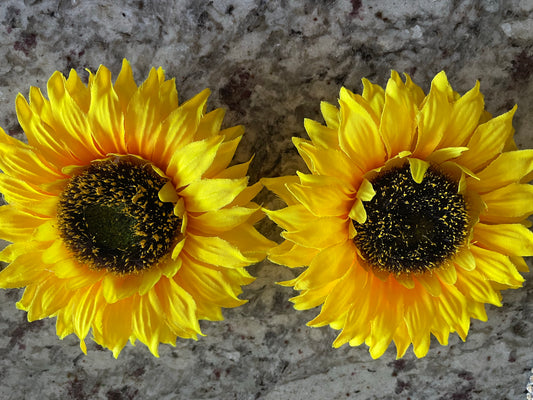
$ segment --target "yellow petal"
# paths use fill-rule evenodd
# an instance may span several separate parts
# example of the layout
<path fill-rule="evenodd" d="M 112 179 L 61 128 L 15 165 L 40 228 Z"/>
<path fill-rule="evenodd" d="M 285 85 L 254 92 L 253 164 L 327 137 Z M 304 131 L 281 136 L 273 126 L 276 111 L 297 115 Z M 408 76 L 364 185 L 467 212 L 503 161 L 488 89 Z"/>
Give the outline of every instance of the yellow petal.
<path fill-rule="evenodd" d="M 412 79 L 410 77 L 407 73 L 404 73 L 405 79 L 405 86 L 406 88 L 409 92 L 412 100 L 417 107 L 417 108 L 421 108 L 420 107 L 426 97 L 423 90 L 417 85 L 413 83 Z"/>
<path fill-rule="evenodd" d="M 423 107 L 417 117 L 418 121 L 418 131 L 416 148 L 413 154 L 415 157 L 424 158 L 431 154 L 439 144 L 448 125 L 452 107 L 448 100 L 448 93 L 450 88 L 445 74 L 441 71 L 433 80 L 430 91 L 426 99 Z"/>
<path fill-rule="evenodd" d="M 47 264 L 52 265 L 58 262 L 63 260 L 72 258 L 72 254 L 70 252 L 66 247 L 62 239 L 58 237 L 56 237 L 53 242 L 42 254 L 41 261 Z"/>
<path fill-rule="evenodd" d="M 468 301 L 465 297 L 455 286 L 451 285 L 452 286 L 447 286 L 445 291 L 443 291 L 441 296 L 434 300 L 435 306 L 435 313 L 444 319 L 447 324 L 455 329 L 461 338 L 465 340 L 470 324 L 470 318 L 466 311 L 467 309 Z"/>
<path fill-rule="evenodd" d="M 525 219 L 533 213 L 533 185 L 513 183 L 504 187 L 482 195 L 481 198 L 487 207 L 486 211 L 481 213 L 480 217 L 483 222 L 508 223 L 519 222 Z"/>
<path fill-rule="evenodd" d="M 318 253 L 318 249 L 312 249 L 303 247 L 288 241 L 284 241 L 282 244 L 269 250 L 269 254 L 268 256 L 269 260 L 275 263 L 287 266 L 292 268 L 305 266 L 309 265 L 313 258 Z"/>
<path fill-rule="evenodd" d="M 173 184 L 169 181 L 167 181 L 159 191 L 158 194 L 158 198 L 163 202 L 168 202 L 177 203 L 180 199 L 180 198 L 177 194 Z"/>
<path fill-rule="evenodd" d="M 160 83 L 159 96 L 161 105 L 160 108 L 160 116 L 163 121 L 173 110 L 175 110 L 178 106 L 178 94 L 177 92 L 175 78 L 170 79 L 165 82 L 164 72 L 160 77 Z"/>
<path fill-rule="evenodd" d="M 428 293 L 420 293 L 406 308 L 404 317 L 408 332 L 413 344 L 413 349 L 417 357 L 424 357 L 428 352 L 430 341 L 430 333 L 429 329 L 431 324 L 431 317 L 435 312 L 432 300 L 429 297 Z"/>
<path fill-rule="evenodd" d="M 192 142 L 174 152 L 165 171 L 167 176 L 171 177 L 175 187 L 180 188 L 200 179 L 212 164 L 218 149 L 223 139 L 221 136 L 214 136 L 214 137 L 201 141 Z"/>
<path fill-rule="evenodd" d="M 329 294 L 338 281 L 332 281 L 320 287 L 313 289 L 305 290 L 301 291 L 299 295 L 288 299 L 293 303 L 296 310 L 305 310 L 310 309 L 316 307 L 324 302 L 326 298 Z"/>
<path fill-rule="evenodd" d="M 350 219 L 356 221 L 360 224 L 361 224 L 365 223 L 367 218 L 367 214 L 363 204 L 361 200 L 360 199 L 356 199 L 356 200 L 353 204 L 352 208 L 350 210 L 349 215 Z"/>
<path fill-rule="evenodd" d="M 102 270 L 101 271 L 90 269 L 84 265 L 80 265 L 75 259 L 69 258 L 56 262 L 53 266 L 53 271 L 57 278 L 62 279 L 66 288 L 69 290 L 75 290 L 91 286 L 100 281 L 104 276 L 106 272 Z"/>
<path fill-rule="evenodd" d="M 47 90 L 50 101 L 52 112 L 56 118 L 56 122 L 53 127 L 58 135 L 65 144 L 67 149 L 75 155 L 75 157 L 85 164 L 96 158 L 101 158 L 104 154 L 96 147 L 94 143 L 90 126 L 87 119 L 87 115 L 82 111 L 66 89 L 66 82 L 64 76 L 57 70 L 50 78 L 47 85 Z"/>
<path fill-rule="evenodd" d="M 343 276 L 352 265 L 356 256 L 356 252 L 352 241 L 345 241 L 321 251 L 314 257 L 309 266 L 296 280 L 294 287 L 297 290 L 303 290 L 312 289 L 323 286 L 331 281 L 339 279 Z"/>
<path fill-rule="evenodd" d="M 367 202 L 372 200 L 376 193 L 370 181 L 369 181 L 365 178 L 362 182 L 359 188 L 358 188 L 356 197 L 362 201 L 366 201 Z"/>
<path fill-rule="evenodd" d="M 251 206 L 251 200 L 260 192 L 263 187 L 262 183 L 260 181 L 243 189 L 226 207 L 245 206 Z M 237 177 L 220 177 L 220 179 L 237 179 Z"/>
<path fill-rule="evenodd" d="M 185 205 L 188 212 L 201 212 L 217 210 L 225 206 L 234 200 L 238 194 L 247 187 L 248 178 L 242 178 L 240 179 L 204 179 L 190 183 L 186 188 L 179 193 L 185 200 Z"/>
<path fill-rule="evenodd" d="M 436 273 L 439 277 L 443 283 L 445 283 L 449 285 L 454 285 L 457 279 L 457 272 L 454 264 L 450 262 L 450 264 L 443 267 L 437 270 Z"/>
<path fill-rule="evenodd" d="M 388 157 L 392 158 L 402 151 L 412 149 L 412 143 L 415 132 L 415 115 L 417 108 L 412 98 L 411 94 L 406 88 L 397 73 L 393 71 L 386 87 L 383 113 L 376 114 L 381 116 L 380 132 L 387 149 Z"/>
<path fill-rule="evenodd" d="M 464 296 L 478 302 L 489 303 L 493 304 L 497 306 L 501 306 L 500 296 L 498 292 L 494 290 L 489 281 L 485 279 L 481 272 L 476 269 L 475 270 L 466 272 L 467 271 L 458 270 L 458 276 L 455 285 Z"/>
<path fill-rule="evenodd" d="M 173 213 L 174 211 L 174 215 L 180 218 L 184 219 L 186 215 L 185 212 L 186 212 L 185 205 L 185 200 L 181 197 L 180 197 L 174 206 Z M 174 197 L 167 184 L 165 184 L 161 190 L 166 189 L 162 192 L 160 191 L 162 198 L 159 199 L 164 202 L 163 198 L 168 200 L 173 198 Z M 182 220 L 182 224 L 183 226 L 183 222 Z M 173 189 L 173 184 L 172 187 Z"/>
<path fill-rule="evenodd" d="M 236 307 L 245 303 L 247 301 L 237 298 L 241 291 L 240 286 L 232 284 L 222 271 L 214 270 L 196 263 L 191 263 L 185 262 L 186 267 L 181 270 L 179 276 L 180 280 L 187 282 L 187 287 L 192 295 L 199 293 L 208 301 L 222 307 Z M 191 320 L 196 321 L 196 318 L 191 318 Z"/>
<path fill-rule="evenodd" d="M 225 113 L 224 109 L 219 108 L 212 111 L 203 116 L 199 124 L 196 132 L 194 138 L 197 141 L 206 139 L 216 135 L 220 135 L 220 129 Z"/>
<path fill-rule="evenodd" d="M 430 165 L 428 162 L 415 158 L 408 158 L 408 159 L 410 166 L 410 171 L 414 181 L 418 184 L 420 184 L 423 180 L 425 174 Z"/>
<path fill-rule="evenodd" d="M 396 358 L 397 360 L 403 357 L 411 343 L 406 324 L 400 324 L 397 329 L 394 335 L 393 340 L 395 344 L 397 350 L 397 354 Z M 440 343 L 443 344 L 445 343 Z"/>
<path fill-rule="evenodd" d="M 308 160 L 310 164 L 309 168 L 314 174 L 321 175 L 332 176 L 341 179 L 355 187 L 359 185 L 361 179 L 363 174 L 360 168 L 353 163 L 344 152 L 334 149 L 324 149 L 317 147 L 305 142 L 297 142 L 296 146 L 300 154 L 303 158 Z"/>
<path fill-rule="evenodd" d="M 14 178 L 5 174 L 0 174 L 0 191 L 8 203 L 17 204 L 20 209 L 28 211 L 29 213 L 51 218 L 56 216 L 58 197 L 44 193 L 34 187 L 23 180 Z"/>
<path fill-rule="evenodd" d="M 289 184 L 288 189 L 298 201 L 302 204 L 311 212 L 315 215 L 320 217 L 327 216 L 347 216 L 350 210 L 353 200 L 344 193 L 338 185 L 315 185 L 309 186 L 297 184 Z"/>
<path fill-rule="evenodd" d="M 254 260 L 244 256 L 240 250 L 232 245 L 228 242 L 218 237 L 206 237 L 189 234 L 183 250 L 185 252 L 193 258 L 205 263 L 230 268 L 237 268 L 246 266 L 252 264 Z"/>
<path fill-rule="evenodd" d="M 54 277 L 49 275 L 48 277 L 39 279 L 39 283 L 35 285 L 35 291 L 30 290 L 31 296 L 27 296 L 28 289 L 25 291 L 24 295 L 17 304 L 17 308 L 25 310 L 28 312 L 28 321 L 33 321 L 52 316 L 59 310 L 66 306 L 71 297 L 72 293 L 63 286 Z"/>
<path fill-rule="evenodd" d="M 512 120 L 513 116 L 516 111 L 516 105 L 512 110 L 478 126 L 469 140 L 467 146 L 469 150 L 461 155 L 458 159 L 458 163 L 465 166 L 475 172 L 486 165 L 490 161 L 502 152 L 506 143 L 514 132 L 512 125 Z"/>
<path fill-rule="evenodd" d="M 480 271 L 487 279 L 512 287 L 521 287 L 524 279 L 518 272 L 513 264 L 508 257 L 500 253 L 482 248 L 477 246 L 471 246 L 471 250 L 476 259 L 476 271 Z"/>
<path fill-rule="evenodd" d="M 528 228 L 521 224 L 503 224 L 491 225 L 479 223 L 474 226 L 474 241 L 478 243 L 485 248 L 495 250 L 505 255 L 518 256 L 533 256 L 533 233 Z"/>
<path fill-rule="evenodd" d="M 324 101 L 320 103 L 321 112 L 328 127 L 332 129 L 338 129 L 339 123 L 339 112 L 338 108 L 331 104 Z"/>
<path fill-rule="evenodd" d="M 525 260 L 524 261 L 523 257 L 510 256 L 509 258 L 513 263 L 519 272 L 521 272 L 525 273 L 529 272 L 529 267 Z"/>
<path fill-rule="evenodd" d="M 127 110 L 124 116 L 124 126 L 125 142 L 129 153 L 133 154 L 140 155 L 147 159 L 151 159 L 154 141 L 157 142 L 158 131 L 161 121 L 160 116 L 159 85 L 156 69 L 152 68 L 145 82 L 138 88 L 129 101 Z"/>
<path fill-rule="evenodd" d="M 488 318 L 485 309 L 485 304 L 481 303 L 474 302 L 470 302 L 468 305 L 468 310 L 473 319 L 474 318 L 485 322 Z"/>
<path fill-rule="evenodd" d="M 363 87 L 363 91 L 362 96 L 368 103 L 376 116 L 380 116 L 382 114 L 385 102 L 385 91 L 379 85 L 371 83 L 370 81 L 365 78 L 362 79 Z"/>
<path fill-rule="evenodd" d="M 305 129 L 312 141 L 314 145 L 324 148 L 329 148 L 334 149 L 338 148 L 338 138 L 336 130 L 322 125 L 315 121 L 307 118 L 303 120 Z"/>
<path fill-rule="evenodd" d="M 353 266 L 348 269 L 348 270 L 331 291 L 327 297 L 322 307 L 319 315 L 312 320 L 308 322 L 308 326 L 318 327 L 328 324 L 346 314 L 350 309 L 350 304 L 357 295 L 357 291 L 360 286 L 365 286 L 360 284 L 360 279 L 355 275 Z"/>
<path fill-rule="evenodd" d="M 427 156 L 426 159 L 429 162 L 435 164 L 440 164 L 444 162 L 458 157 L 469 148 L 465 147 L 447 147 L 445 148 L 441 148 L 436 150 Z"/>
<path fill-rule="evenodd" d="M 0 261 L 9 263 L 16 259 L 18 256 L 26 253 L 35 251 L 37 249 L 42 247 L 42 244 L 35 241 L 28 242 L 20 242 L 9 244 L 0 251 Z"/>
<path fill-rule="evenodd" d="M 45 182 L 52 182 L 64 178 L 64 175 L 44 161 L 28 146 L 13 139 L 0 128 L 0 169 L 5 173 L 19 179 L 23 178 L 27 182 L 34 185 L 39 185 Z"/>
<path fill-rule="evenodd" d="M 185 331 L 191 337 L 196 337 L 197 334 L 201 334 L 201 331 L 196 313 L 197 307 L 193 297 L 172 279 L 162 279 L 156 288 L 156 292 L 161 303 L 162 308 L 167 316 L 167 322 L 170 327 L 177 331 Z M 188 267 L 183 270 L 191 269 Z"/>
<path fill-rule="evenodd" d="M 218 177 L 220 178 L 224 176 L 217 176 L 222 173 L 223 173 L 224 169 L 229 165 L 232 160 L 238 145 L 240 143 L 242 136 L 238 136 L 238 137 L 232 140 L 220 144 L 217 150 L 216 155 L 211 165 L 205 172 L 204 176 L 209 177 Z M 246 174 L 243 173 L 235 177 L 242 177 Z"/>
<path fill-rule="evenodd" d="M 239 249 L 249 260 L 253 260 L 253 262 L 258 262 L 264 259 L 269 249 L 277 245 L 276 243 L 267 239 L 256 230 L 251 224 L 246 223 L 238 226 L 231 230 L 226 231 L 219 234 L 219 237 L 227 241 L 231 244 Z"/>
<path fill-rule="evenodd" d="M 73 319 L 74 331 L 80 340 L 80 346 L 83 352 L 86 354 L 86 347 L 83 339 L 86 337 L 93 322 L 97 311 L 100 307 L 103 300 L 101 297 L 101 289 L 100 285 L 96 285 L 88 290 L 84 290 L 78 294 L 77 294 L 71 299 L 70 304 L 74 309 Z"/>
<path fill-rule="evenodd" d="M 339 103 L 341 107 L 341 124 L 339 128 L 339 143 L 341 148 L 351 159 L 351 160 L 363 170 L 369 170 L 382 165 L 386 158 L 385 146 L 382 141 L 376 123 L 371 114 L 372 112 L 370 108 L 361 97 L 362 102 L 356 100 L 358 97 L 344 88 L 341 88 Z"/>
<path fill-rule="evenodd" d="M 144 295 L 155 286 L 160 279 L 162 274 L 162 272 L 160 268 L 153 267 L 142 272 L 142 280 L 139 286 L 139 290 L 138 291 L 139 295 L 143 296 Z"/>
<path fill-rule="evenodd" d="M 124 117 L 119 97 L 115 91 L 111 82 L 111 73 L 106 67 L 101 65 L 96 73 L 91 86 L 91 101 L 87 116 L 93 133 L 93 137 L 105 154 L 110 153 L 126 153 L 126 147 L 124 133 Z"/>
<path fill-rule="evenodd" d="M 228 231 L 247 221 L 249 217 L 259 209 L 259 206 L 251 208 L 241 207 L 226 208 L 215 211 L 207 212 L 196 216 L 192 214 L 189 219 L 189 225 L 190 229 L 198 230 L 207 234 L 216 234 L 221 232 Z"/>
<path fill-rule="evenodd" d="M 24 212 L 10 205 L 5 205 L 0 207 L 0 237 L 5 240 L 12 242 L 24 241 L 29 239 L 36 228 L 47 221 L 48 219 L 32 215 L 26 212 Z"/>
<path fill-rule="evenodd" d="M 322 249 L 344 241 L 348 238 L 348 220 L 334 217 L 322 217 L 313 222 L 300 226 L 297 230 L 283 232 L 281 236 L 286 239 L 305 247 L 309 247 L 318 249 Z"/>
<path fill-rule="evenodd" d="M 373 301 L 367 301 L 365 302 L 357 302 L 357 305 L 352 306 L 348 313 L 346 314 L 346 318 L 342 332 L 337 337 L 333 343 L 333 347 L 337 348 L 348 342 L 349 342 L 350 346 L 358 346 L 365 342 L 371 331 L 370 321 L 373 307 Z M 369 294 L 366 291 L 365 294 Z"/>
<path fill-rule="evenodd" d="M 159 268 L 160 268 L 163 275 L 169 278 L 171 278 L 178 272 L 182 265 L 182 261 L 181 258 L 179 258 L 171 256 L 171 257 L 164 261 L 159 264 Z M 184 246 L 184 241 L 181 242 Z M 180 250 L 181 252 L 181 247 Z"/>
<path fill-rule="evenodd" d="M 72 319 L 72 315 L 73 311 L 72 308 L 64 307 L 58 311 L 56 318 L 56 330 L 57 334 L 60 339 L 64 339 L 68 335 L 74 333 L 74 329 Z"/>
<path fill-rule="evenodd" d="M 178 256 L 180 255 L 181 251 L 183 248 L 187 239 L 187 235 L 183 240 L 179 241 L 174 247 L 172 251 L 171 256 L 172 260 L 176 261 Z M 175 264 L 174 268 L 180 267 L 176 265 Z M 166 275 L 168 276 L 168 272 Z"/>
<path fill-rule="evenodd" d="M 456 265 L 457 265 L 463 270 L 467 271 L 471 271 L 475 269 L 476 265 L 476 261 L 474 256 L 470 250 L 471 249 L 464 248 L 459 251 L 459 252 L 455 257 L 453 261 Z"/>
<path fill-rule="evenodd" d="M 475 190 L 479 193 L 485 193 L 513 183 L 521 182 L 523 178 L 528 176 L 533 170 L 533 150 L 522 150 L 518 151 L 512 151 L 501 154 L 485 168 L 476 174 L 479 179 L 467 178 L 467 183 L 469 188 Z"/>
<path fill-rule="evenodd" d="M 220 131 L 220 135 L 224 136 L 226 141 L 230 141 L 239 137 L 243 135 L 244 133 L 244 128 L 242 125 L 238 125 L 233 127 L 227 128 Z"/>
<path fill-rule="evenodd" d="M 138 292 L 143 281 L 143 274 L 132 274 L 121 276 L 109 273 L 103 277 L 102 284 L 102 293 L 106 302 L 111 304 L 131 296 Z"/>
<path fill-rule="evenodd" d="M 195 135 L 203 115 L 205 107 L 210 91 L 206 89 L 188 100 L 168 115 L 161 123 L 157 140 L 152 140 L 153 148 L 153 154 L 159 156 L 157 162 L 167 162 L 176 150 L 191 142 Z"/>
<path fill-rule="evenodd" d="M 68 92 L 84 114 L 88 112 L 91 100 L 91 95 L 90 90 L 81 80 L 79 76 L 75 70 L 71 69 L 68 77 L 65 83 L 65 86 Z"/>
<path fill-rule="evenodd" d="M 215 174 L 211 174 L 209 170 L 205 174 L 206 177 L 214 178 L 231 179 L 235 179 L 240 178 L 246 176 L 248 170 L 251 163 L 253 159 L 253 155 L 252 158 L 247 162 L 239 164 L 234 165 L 219 172 Z"/>
<path fill-rule="evenodd" d="M 97 317 L 99 321 L 97 325 L 101 326 L 101 332 L 98 336 L 93 328 L 93 332 L 96 342 L 112 351 L 115 358 L 117 358 L 119 354 L 126 344 L 132 332 L 132 302 L 129 300 L 124 300 L 113 304 L 106 304 L 102 309 L 98 310 Z"/>
<path fill-rule="evenodd" d="M 474 131 L 480 121 L 480 118 L 484 108 L 484 101 L 483 96 L 479 91 L 480 85 L 477 81 L 475 87 L 473 88 L 453 103 L 451 113 L 446 131 L 439 145 L 440 148 L 455 146 L 464 146 Z"/>
<path fill-rule="evenodd" d="M 160 300 L 156 296 L 154 291 L 150 291 L 148 295 L 137 297 L 133 307 L 132 322 L 132 326 L 133 336 L 137 338 L 148 347 L 151 352 L 155 357 L 159 357 L 158 351 L 159 339 L 159 333 L 161 329 L 162 321 L 162 313 L 157 312 L 162 308 Z"/>
<path fill-rule="evenodd" d="M 425 274 L 416 275 L 416 279 L 424 288 L 430 295 L 436 297 L 441 295 L 442 291 L 441 285 L 437 276 L 433 276 L 427 273 Z"/>
<path fill-rule="evenodd" d="M 407 324 L 408 316 L 403 311 L 403 306 L 402 302 L 393 301 L 386 296 L 385 292 L 390 293 L 392 298 L 396 298 L 396 292 L 399 288 L 391 284 L 387 289 L 383 288 L 375 293 L 376 297 L 376 303 L 374 307 L 378 310 L 375 314 L 371 321 L 371 329 L 370 334 L 366 341 L 370 348 L 370 356 L 375 359 L 380 357 L 387 349 L 400 322 L 404 319 Z M 419 336 L 423 334 L 423 329 L 420 329 Z"/>
<path fill-rule="evenodd" d="M 61 167 L 61 166 L 73 164 L 77 162 L 76 158 L 68 151 L 64 152 L 64 148 L 70 148 L 62 142 L 52 127 L 42 121 L 41 117 L 32 109 L 23 96 L 19 94 L 16 99 L 16 109 L 19 122 L 27 137 L 29 145 L 37 149 L 44 159 L 54 166 Z"/>
<path fill-rule="evenodd" d="M 5 288 L 15 288 L 25 286 L 39 281 L 44 277 L 50 275 L 36 259 L 39 260 L 40 253 L 32 252 L 27 253 L 23 253 L 16 258 L 6 267 L 0 272 L 0 287 Z"/>
<path fill-rule="evenodd" d="M 122 62 L 122 67 L 120 72 L 116 80 L 114 85 L 114 89 L 118 96 L 122 109 L 123 114 L 125 114 L 127 110 L 128 105 L 132 96 L 137 90 L 137 86 L 134 79 L 131 67 L 129 63 L 125 58 Z"/>
<path fill-rule="evenodd" d="M 268 178 L 262 178 L 261 183 L 269 190 L 273 192 L 283 200 L 288 206 L 298 204 L 300 203 L 297 200 L 288 189 L 286 185 L 292 183 L 298 183 L 300 179 L 296 176 L 282 176 L 284 177 Z"/>

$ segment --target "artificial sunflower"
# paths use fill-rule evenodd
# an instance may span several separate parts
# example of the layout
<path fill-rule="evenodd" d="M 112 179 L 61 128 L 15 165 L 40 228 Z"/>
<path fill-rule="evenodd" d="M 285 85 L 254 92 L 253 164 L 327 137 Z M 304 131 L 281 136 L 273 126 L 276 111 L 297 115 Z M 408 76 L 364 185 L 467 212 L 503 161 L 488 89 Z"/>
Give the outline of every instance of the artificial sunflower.
<path fill-rule="evenodd" d="M 516 108 L 495 118 L 485 111 L 479 84 L 462 96 L 453 91 L 443 71 L 436 76 L 427 95 L 406 75 L 405 81 L 393 70 L 385 90 L 363 78 L 364 94 L 358 95 L 342 87 L 340 93 L 340 109 L 323 101 L 320 107 L 327 125 L 306 119 L 305 126 L 311 141 L 294 137 L 293 141 L 312 174 L 264 179 L 264 184 L 288 204 L 279 211 L 267 211 L 269 217 L 283 228 L 284 242 L 270 251 L 269 260 L 291 267 L 307 267 L 298 277 L 280 284 L 294 287 L 301 294 L 291 299 L 297 309 L 308 309 L 321 305 L 320 314 L 307 324 L 314 327 L 328 325 L 341 331 L 332 346 L 368 344 L 372 358 L 380 357 L 393 340 L 400 359 L 412 342 L 416 357 L 426 356 L 432 333 L 443 346 L 447 344 L 449 334 L 454 331 L 465 341 L 471 318 L 486 320 L 485 303 L 501 306 L 501 289 L 520 287 L 524 279 L 519 272 L 528 272 L 523 256 L 533 255 L 533 235 L 528 229 L 527 217 L 533 212 L 533 187 L 528 184 L 533 170 L 533 150 L 517 150 L 513 140 L 512 118 Z"/>
<path fill-rule="evenodd" d="M 17 307 L 28 312 L 29 321 L 50 317 L 57 317 L 57 334 L 61 339 L 74 332 L 79 338 L 81 349 L 86 352 L 85 339 L 91 329 L 94 340 L 117 356 L 128 341 L 142 341 L 156 357 L 159 343 L 174 344 L 177 337 L 196 339 L 201 332 L 198 319 L 222 320 L 221 307 L 237 307 L 246 301 L 238 298 L 242 286 L 254 280 L 244 267 L 262 259 L 271 243 L 257 232 L 252 224 L 262 217 L 259 206 L 250 201 L 261 188 L 259 183 L 248 187 L 247 171 L 249 162 L 228 167 L 244 130 L 239 126 L 220 130 L 224 112 L 221 108 L 205 114 L 208 89 L 179 105 L 174 79 L 166 80 L 162 69 L 152 69 L 144 83 L 137 88 L 129 64 L 125 59 L 114 85 L 109 70 L 103 66 L 84 84 L 73 69 L 66 79 L 59 71 L 53 74 L 47 84 L 48 100 L 35 86 L 30 89 L 29 102 L 20 94 L 15 101 L 18 118 L 28 140 L 27 145 L 0 131 L 0 190 L 9 204 L 0 207 L 0 237 L 12 243 L 0 253 L 0 260 L 10 264 L 0 272 L 0 288 L 26 287 Z"/>

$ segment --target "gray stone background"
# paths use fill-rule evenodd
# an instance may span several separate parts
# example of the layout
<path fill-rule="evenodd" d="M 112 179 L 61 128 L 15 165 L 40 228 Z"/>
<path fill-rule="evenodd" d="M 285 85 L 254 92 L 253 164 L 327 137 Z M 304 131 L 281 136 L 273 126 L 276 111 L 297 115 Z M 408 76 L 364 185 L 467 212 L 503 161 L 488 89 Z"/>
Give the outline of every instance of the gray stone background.
<path fill-rule="evenodd" d="M 22 134 L 16 118 L 14 102 L 17 92 L 27 95 L 31 84 L 43 88 L 54 69 L 67 73 L 72 67 L 85 77 L 84 69 L 96 70 L 103 63 L 117 76 L 123 57 L 130 59 L 138 83 L 145 78 L 151 66 L 163 66 L 169 77 L 175 77 L 182 101 L 209 86 L 213 92 L 208 106 L 228 109 L 225 125 L 245 124 L 247 132 L 237 152 L 236 161 L 246 161 L 254 153 L 251 180 L 306 170 L 289 140 L 293 136 L 305 137 L 303 117 L 320 120 L 319 101 L 335 102 L 341 85 L 360 92 L 362 76 L 384 86 L 391 69 L 408 72 L 426 91 L 434 75 L 444 68 L 454 88 L 463 94 L 480 79 L 488 110 L 497 115 L 518 104 L 515 122 L 517 143 L 523 148 L 533 146 L 533 0 L 493 1 L 380 0 L 322 1 L 255 0 L 167 1 L 4 0 L 0 4 L 0 126 L 16 137 Z M 318 311 L 296 312 L 287 300 L 296 293 L 273 282 L 291 278 L 297 272 L 265 262 L 249 268 L 258 279 L 240 295 L 250 301 L 238 309 L 225 310 L 225 322 L 201 322 L 206 336 L 197 341 L 178 340 L 175 348 L 161 344 L 159 359 L 153 358 L 143 344 L 125 347 L 118 360 L 89 340 L 87 357 L 80 353 L 77 338 L 56 339 L 54 319 L 28 323 L 25 314 L 14 307 L 22 292 L 18 290 L 0 291 L 0 399 L 8 399 L 380 399 L 526 399 L 525 386 L 533 363 L 533 279 L 529 279 L 523 289 L 504 292 L 504 307 L 487 306 L 488 322 L 473 321 L 466 344 L 453 333 L 448 347 L 441 347 L 435 339 L 426 358 L 417 360 L 410 348 L 404 358 L 396 362 L 394 345 L 378 360 L 371 360 L 366 347 L 332 349 L 335 332 L 329 328 L 311 329 L 305 325 Z M 266 220 L 259 228 L 273 239 L 279 232 Z M 277 204 L 272 195 L 264 192 L 259 197 L 267 206 Z"/>

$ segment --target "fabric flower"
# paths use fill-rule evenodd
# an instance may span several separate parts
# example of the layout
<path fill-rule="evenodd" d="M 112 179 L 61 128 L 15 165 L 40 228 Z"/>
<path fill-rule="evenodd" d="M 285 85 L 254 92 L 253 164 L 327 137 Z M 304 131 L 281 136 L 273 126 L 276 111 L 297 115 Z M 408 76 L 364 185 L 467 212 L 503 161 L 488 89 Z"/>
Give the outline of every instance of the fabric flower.
<path fill-rule="evenodd" d="M 86 352 L 85 338 L 91 329 L 94 340 L 117 356 L 128 341 L 142 341 L 156 357 L 159 343 L 174 344 L 177 337 L 196 339 L 201 332 L 198 319 L 222 320 L 221 307 L 236 307 L 246 302 L 238 298 L 242 286 L 254 281 L 244 267 L 261 260 L 273 243 L 261 236 L 252 225 L 262 217 L 260 206 L 250 201 L 262 187 L 259 183 L 248 187 L 247 171 L 249 162 L 228 167 L 244 131 L 241 126 L 220 130 L 224 112 L 221 108 L 205 114 L 208 89 L 179 105 L 174 79 L 166 80 L 162 69 L 152 69 L 144 83 L 137 88 L 129 64 L 125 59 L 114 85 L 109 70 L 102 65 L 85 86 L 73 69 L 67 79 L 59 72 L 54 73 L 47 83 L 48 100 L 35 86 L 30 89 L 29 102 L 20 94 L 15 101 L 18 118 L 28 140 L 27 145 L 0 132 L 0 190 L 9 204 L 0 208 L 0 237 L 12 243 L 0 253 L 0 259 L 10 264 L 0 272 L 0 288 L 26 287 L 17 307 L 28 312 L 28 321 L 56 316 L 58 337 L 62 338 L 74 332 L 79 338 L 81 349 Z"/>
<path fill-rule="evenodd" d="M 368 344 L 372 358 L 380 357 L 393 340 L 400 359 L 412 342 L 416 357 L 427 355 L 431 333 L 445 346 L 452 331 L 465 340 L 472 318 L 486 321 L 485 303 L 501 306 L 501 290 L 520 287 L 524 279 L 520 273 L 529 271 L 522 257 L 533 255 L 533 235 L 528 229 L 527 217 L 533 213 L 533 187 L 527 184 L 533 171 L 533 150 L 517 150 L 513 140 L 512 118 L 516 108 L 495 118 L 485 111 L 479 84 L 462 96 L 453 91 L 443 71 L 436 76 L 427 95 L 406 75 L 405 82 L 393 71 L 385 90 L 363 78 L 363 95 L 341 88 L 338 108 L 325 102 L 320 105 L 327 126 L 311 120 L 304 121 L 310 141 L 294 137 L 293 141 L 312 174 L 264 179 L 264 184 L 288 204 L 279 211 L 268 211 L 268 216 L 285 230 L 282 234 L 285 241 L 270 251 L 269 260 L 292 267 L 307 267 L 298 277 L 280 284 L 294 287 L 301 294 L 291 299 L 298 310 L 321 306 L 320 314 L 307 324 L 313 327 L 328 325 L 341 331 L 332 346 Z"/>

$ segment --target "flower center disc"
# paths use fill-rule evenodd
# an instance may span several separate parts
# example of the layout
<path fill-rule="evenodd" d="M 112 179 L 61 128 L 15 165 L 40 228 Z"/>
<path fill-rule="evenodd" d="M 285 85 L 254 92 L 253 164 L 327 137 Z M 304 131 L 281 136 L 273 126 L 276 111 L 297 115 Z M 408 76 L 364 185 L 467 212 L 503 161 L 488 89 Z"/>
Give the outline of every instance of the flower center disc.
<path fill-rule="evenodd" d="M 413 180 L 408 164 L 400 168 L 391 169 L 376 176 L 371 182 L 376 193 L 372 200 L 364 204 L 368 219 L 363 224 L 353 221 L 357 233 L 354 241 L 360 252 L 367 262 L 378 269 L 397 274 L 401 273 L 422 272 L 438 267 L 445 261 L 455 254 L 466 238 L 468 223 L 468 214 L 464 197 L 457 192 L 458 184 L 433 167 L 429 167 L 420 185 Z"/>
<path fill-rule="evenodd" d="M 119 158 L 92 163 L 82 174 L 72 178 L 60 197 L 58 209 L 59 230 L 66 245 L 79 261 L 97 269 L 103 269 L 123 274 L 143 270 L 150 267 L 169 251 L 182 221 L 173 214 L 173 203 L 164 203 L 159 200 L 158 193 L 167 180 L 156 173 L 150 164 L 137 162 L 127 159 Z"/>

